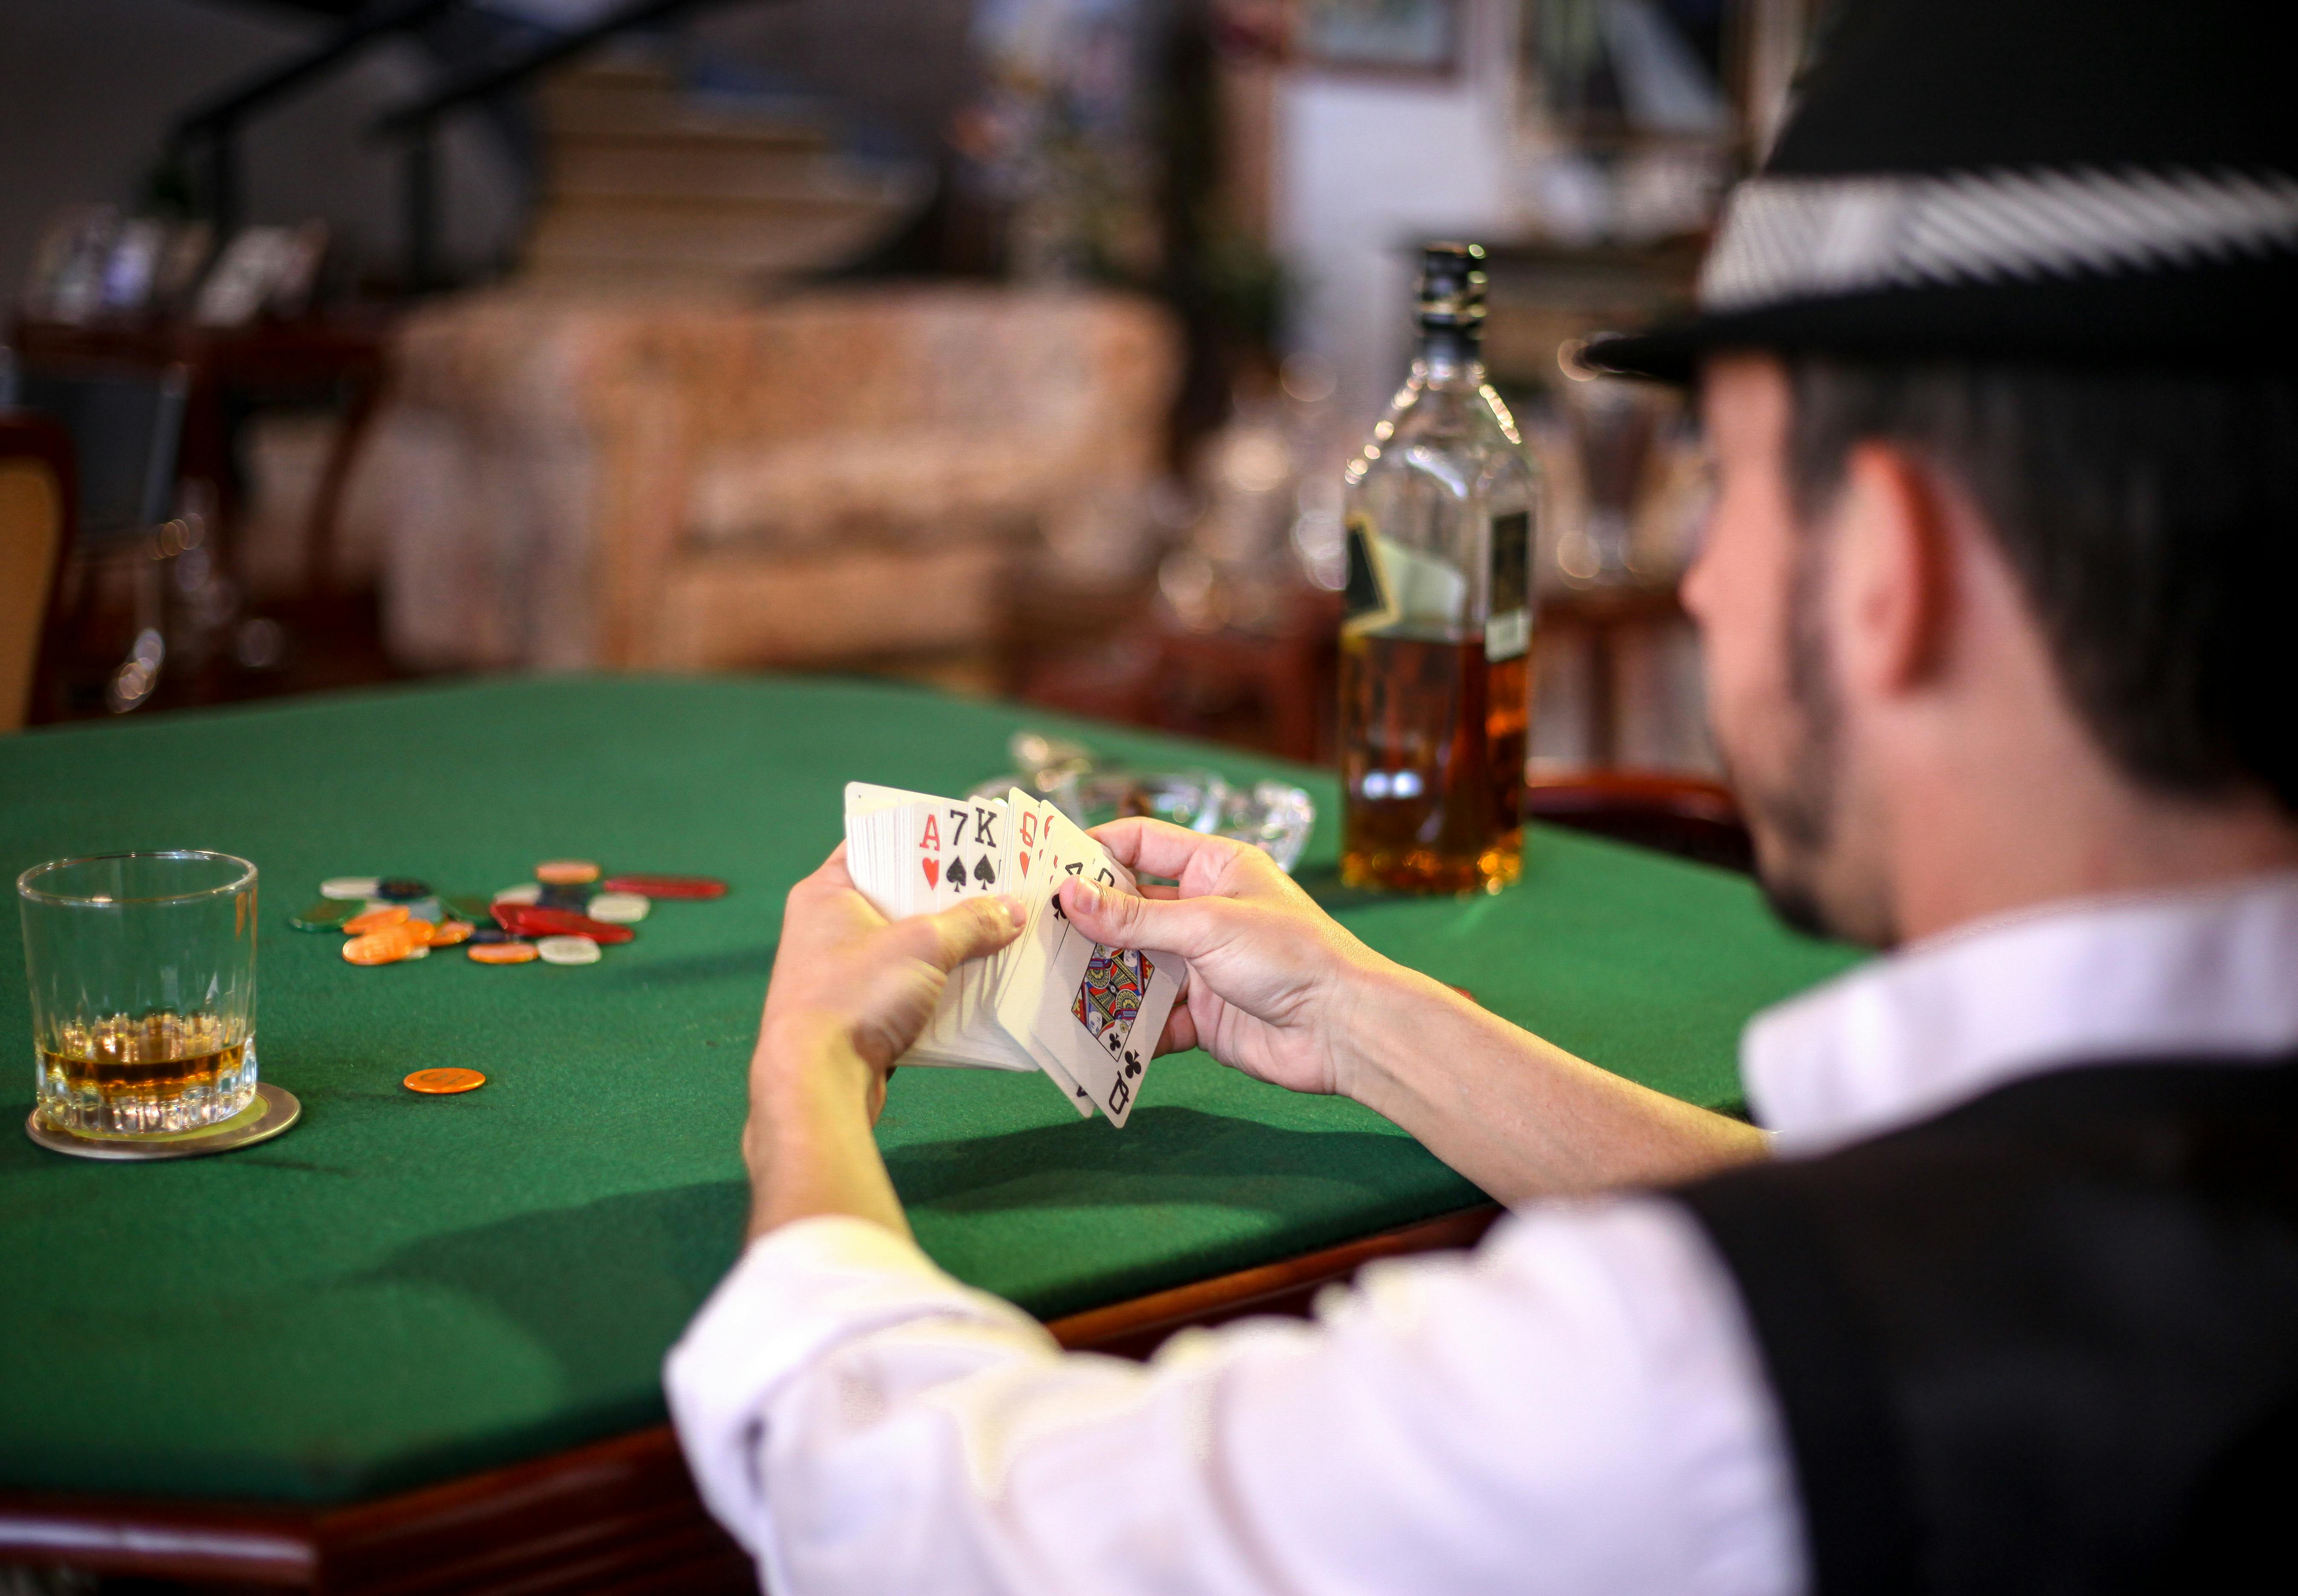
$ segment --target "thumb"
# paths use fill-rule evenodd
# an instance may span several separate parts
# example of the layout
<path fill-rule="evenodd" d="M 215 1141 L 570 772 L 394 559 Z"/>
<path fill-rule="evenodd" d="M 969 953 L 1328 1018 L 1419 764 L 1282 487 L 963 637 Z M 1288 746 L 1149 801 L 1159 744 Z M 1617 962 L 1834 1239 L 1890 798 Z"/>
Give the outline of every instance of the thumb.
<path fill-rule="evenodd" d="M 919 925 L 925 934 L 927 945 L 918 949 L 918 955 L 946 972 L 966 961 L 996 951 L 1017 935 L 1026 914 L 1018 900 L 1003 895 L 972 899 L 936 914 L 904 923 Z"/>
<path fill-rule="evenodd" d="M 1104 946 L 1170 953 L 1191 961 L 1206 955 L 1226 939 L 1225 914 L 1234 906 L 1216 897 L 1158 900 L 1139 897 L 1078 879 L 1062 884 L 1060 905 L 1078 928 Z"/>

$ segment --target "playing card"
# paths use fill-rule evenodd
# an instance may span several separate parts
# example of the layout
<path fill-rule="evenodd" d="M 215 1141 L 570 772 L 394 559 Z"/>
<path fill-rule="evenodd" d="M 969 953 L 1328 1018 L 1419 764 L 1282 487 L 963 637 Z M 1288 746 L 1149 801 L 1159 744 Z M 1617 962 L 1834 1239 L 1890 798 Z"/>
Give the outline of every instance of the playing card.
<path fill-rule="evenodd" d="M 1131 872 L 1057 810 L 1043 823 L 1040 837 L 1046 888 L 1017 943 L 1013 969 L 996 1006 L 1000 1023 L 1057 1080 L 1065 1076 L 1120 1127 L 1128 1115 L 1147 1064 L 1179 988 L 1178 959 L 1098 946 L 1070 922 L 1054 889 L 1073 876 L 1132 894 L 1139 890 Z"/>
<path fill-rule="evenodd" d="M 1057 953 L 1038 1020 L 1039 1035 L 1071 1076 L 1119 1127 L 1126 1122 L 1178 991 L 1178 960 L 1166 954 L 1102 947 L 1080 932 L 1073 932 Z M 1066 996 L 1060 1013 L 1053 1007 Z"/>
<path fill-rule="evenodd" d="M 890 807 L 916 803 L 938 803 L 944 801 L 932 795 L 858 781 L 848 781 L 845 787 L 845 813 L 847 819 Z"/>
<path fill-rule="evenodd" d="M 1178 962 L 1141 951 L 1100 947 L 1070 924 L 1054 893 L 1058 882 L 1078 875 L 1128 893 L 1139 889 L 1130 872 L 1054 806 L 1015 788 L 1003 799 L 951 799 L 856 781 L 846 788 L 847 859 L 856 887 L 890 919 L 939 911 L 977 897 L 1005 892 L 1022 901 L 1029 917 L 1021 935 L 998 953 L 958 967 L 928 1026 L 901 1063 L 1042 1070 L 1082 1117 L 1100 1106 L 1122 1126 L 1179 987 Z"/>

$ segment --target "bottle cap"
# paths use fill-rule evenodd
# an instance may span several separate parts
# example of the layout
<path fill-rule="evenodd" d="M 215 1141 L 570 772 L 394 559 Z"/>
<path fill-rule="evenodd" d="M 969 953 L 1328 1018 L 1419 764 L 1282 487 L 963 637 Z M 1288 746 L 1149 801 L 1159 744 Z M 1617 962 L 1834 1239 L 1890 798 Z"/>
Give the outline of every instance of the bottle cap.
<path fill-rule="evenodd" d="M 1486 277 L 1483 265 L 1485 252 L 1480 244 L 1446 242 L 1425 244 L 1418 294 L 1418 315 L 1422 327 L 1476 331 L 1484 321 Z"/>

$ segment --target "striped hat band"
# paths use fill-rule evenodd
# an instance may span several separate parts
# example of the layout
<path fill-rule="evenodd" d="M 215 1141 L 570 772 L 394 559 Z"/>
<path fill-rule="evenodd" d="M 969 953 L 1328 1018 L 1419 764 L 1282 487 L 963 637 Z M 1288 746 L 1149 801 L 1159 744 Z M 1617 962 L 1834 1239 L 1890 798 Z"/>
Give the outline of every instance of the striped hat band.
<path fill-rule="evenodd" d="M 2154 271 L 2298 249 L 2298 179 L 2285 172 L 2163 168 L 2104 170 L 2079 168 L 1980 170 L 1947 176 L 1757 177 L 1740 185 L 1729 200 L 1702 272 L 1699 294 L 1702 310 L 1724 314 L 1792 302 L 1894 289 Z"/>

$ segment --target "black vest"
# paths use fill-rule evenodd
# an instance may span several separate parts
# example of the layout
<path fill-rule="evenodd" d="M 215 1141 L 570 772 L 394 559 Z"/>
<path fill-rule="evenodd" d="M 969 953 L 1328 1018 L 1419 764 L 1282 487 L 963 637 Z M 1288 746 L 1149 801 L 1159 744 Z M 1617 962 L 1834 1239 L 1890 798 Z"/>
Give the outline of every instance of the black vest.
<path fill-rule="evenodd" d="M 1822 1158 L 1753 1166 L 1678 1191 L 1735 1276 L 1785 1419 L 1819 1593 L 2298 1591 L 2298 1062 L 2093 1065 L 2027 1079 L 1925 1123 Z"/>

